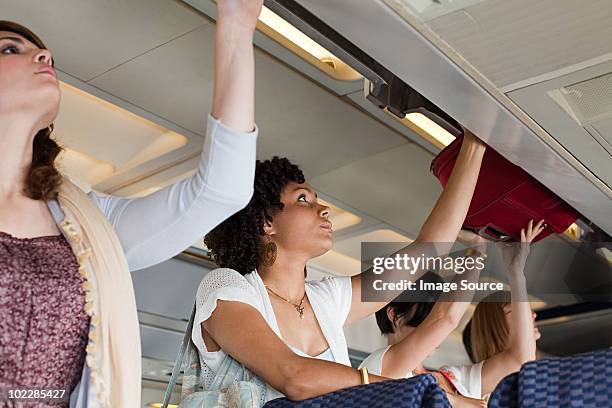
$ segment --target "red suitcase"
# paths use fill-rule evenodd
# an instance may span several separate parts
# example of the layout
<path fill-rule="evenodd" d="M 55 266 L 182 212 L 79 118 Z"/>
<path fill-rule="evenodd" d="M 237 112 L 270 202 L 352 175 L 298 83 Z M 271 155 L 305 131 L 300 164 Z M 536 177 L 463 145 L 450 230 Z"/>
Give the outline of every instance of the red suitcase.
<path fill-rule="evenodd" d="M 463 226 L 494 240 L 520 240 L 520 231 L 532 219 L 536 221 L 544 219 L 547 227 L 534 241 L 540 240 L 552 233 L 562 233 L 579 217 L 579 213 L 551 191 L 519 167 L 510 162 L 494 150 L 488 147 L 484 156 L 479 177 L 468 213 Z M 440 181 L 444 188 L 450 176 L 459 152 L 463 138 L 460 136 L 439 153 L 432 162 L 431 171 Z"/>

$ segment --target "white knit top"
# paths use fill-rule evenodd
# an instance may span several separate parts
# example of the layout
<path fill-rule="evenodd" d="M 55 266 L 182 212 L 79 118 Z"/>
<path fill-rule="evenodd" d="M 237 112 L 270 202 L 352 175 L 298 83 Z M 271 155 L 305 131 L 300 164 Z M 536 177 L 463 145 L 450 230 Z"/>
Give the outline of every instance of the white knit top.
<path fill-rule="evenodd" d="M 207 350 L 202 336 L 201 323 L 207 320 L 216 308 L 218 300 L 243 302 L 258 310 L 275 333 L 282 338 L 267 291 L 257 271 L 242 275 L 233 269 L 220 268 L 212 271 L 203 278 L 198 290 L 196 304 L 196 312 L 192 334 L 192 340 L 199 350 L 205 387 L 210 385 L 221 363 L 227 354 L 222 350 L 211 352 Z M 320 327 L 330 349 L 315 357 L 350 366 L 347 343 L 342 328 L 350 311 L 352 292 L 350 277 L 327 277 L 321 280 L 306 282 L 306 293 Z M 283 396 L 280 392 L 267 385 L 266 394 L 266 401 Z M 299 355 L 308 356 L 299 350 L 292 348 Z"/>

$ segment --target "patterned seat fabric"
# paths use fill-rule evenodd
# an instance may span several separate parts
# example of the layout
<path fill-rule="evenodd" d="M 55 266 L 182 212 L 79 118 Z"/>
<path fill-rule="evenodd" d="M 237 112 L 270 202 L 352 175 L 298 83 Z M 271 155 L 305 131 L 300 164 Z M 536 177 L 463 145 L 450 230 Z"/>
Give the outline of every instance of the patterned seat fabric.
<path fill-rule="evenodd" d="M 493 392 L 488 402 L 488 408 L 518 408 L 518 373 L 513 373 L 502 380 L 497 386 Z"/>
<path fill-rule="evenodd" d="M 556 407 L 563 408 L 570 407 L 595 408 L 612 407 L 612 349 L 588 353 L 568 357 L 547 359 L 526 363 L 519 372 L 506 377 L 497 387 L 491 396 L 488 407 L 497 408 L 541 408 Z"/>
<path fill-rule="evenodd" d="M 612 349 L 602 351 L 588 353 L 562 358 L 547 359 L 526 363 L 520 371 L 518 381 L 519 407 L 590 407 L 595 408 L 612 407 Z"/>
<path fill-rule="evenodd" d="M 445 393 L 438 385 L 434 377 L 428 373 L 407 379 L 393 380 L 352 387 L 301 401 L 291 401 L 286 398 L 275 399 L 267 403 L 263 408 L 316 408 L 331 407 L 354 408 L 418 408 L 422 407 L 433 408 L 451 408 Z"/>

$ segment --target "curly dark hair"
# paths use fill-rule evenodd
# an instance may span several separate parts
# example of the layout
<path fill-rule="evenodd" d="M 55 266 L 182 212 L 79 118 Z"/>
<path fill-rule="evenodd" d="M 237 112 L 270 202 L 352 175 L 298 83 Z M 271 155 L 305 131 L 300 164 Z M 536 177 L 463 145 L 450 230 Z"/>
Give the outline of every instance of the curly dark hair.
<path fill-rule="evenodd" d="M 48 200 L 55 199 L 61 182 L 61 176 L 54 163 L 56 158 L 63 149 L 51 138 L 53 127 L 52 123 L 49 127 L 39 130 L 35 136 L 33 143 L 33 151 L 32 160 L 25 179 L 24 194 L 28 197 L 35 200 Z M 27 28 L 19 24 L 13 22 L 0 20 L 0 31 L 5 31 L 19 34 L 43 50 L 47 48 L 42 41 L 37 35 Z"/>
<path fill-rule="evenodd" d="M 283 209 L 284 205 L 281 201 L 281 193 L 284 187 L 290 182 L 301 184 L 305 182 L 305 177 L 297 165 L 293 164 L 286 158 L 280 158 L 275 156 L 271 160 L 257 161 L 256 165 L 253 196 L 247 206 L 216 227 L 204 237 L 204 242 L 211 252 L 214 260 L 221 267 L 231 268 L 244 275 L 256 269 L 260 265 L 261 239 L 264 235 L 264 226 L 266 221 L 271 222 L 275 213 Z"/>

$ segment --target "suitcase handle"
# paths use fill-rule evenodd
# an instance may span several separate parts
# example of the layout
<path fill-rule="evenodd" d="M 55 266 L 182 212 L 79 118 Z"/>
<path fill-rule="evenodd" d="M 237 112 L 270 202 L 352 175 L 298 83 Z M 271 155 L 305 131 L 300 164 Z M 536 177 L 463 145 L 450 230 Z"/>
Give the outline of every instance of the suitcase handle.
<path fill-rule="evenodd" d="M 497 242 L 501 242 L 508 241 L 513 239 L 513 237 L 497 229 L 489 224 L 488 224 L 477 230 L 477 234 L 489 240 Z"/>

